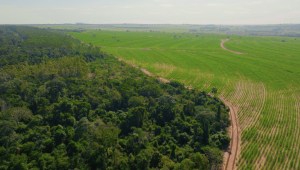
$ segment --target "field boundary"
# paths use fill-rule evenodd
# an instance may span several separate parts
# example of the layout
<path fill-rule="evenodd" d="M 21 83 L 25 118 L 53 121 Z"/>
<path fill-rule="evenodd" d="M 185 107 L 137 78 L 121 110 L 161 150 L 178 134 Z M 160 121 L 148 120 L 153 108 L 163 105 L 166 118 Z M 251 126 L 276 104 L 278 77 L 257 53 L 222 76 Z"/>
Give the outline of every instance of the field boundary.
<path fill-rule="evenodd" d="M 240 140 L 240 130 L 237 117 L 237 107 L 234 106 L 228 101 L 222 97 L 220 98 L 227 107 L 229 107 L 230 111 L 230 116 L 231 124 L 229 128 L 229 132 L 231 137 L 230 143 L 230 147 L 229 147 L 227 152 L 224 153 L 223 164 L 223 170 L 233 170 L 237 169 L 236 162 L 239 153 L 241 141 Z"/>
<path fill-rule="evenodd" d="M 117 57 L 118 61 L 122 62 L 128 65 L 130 65 L 130 66 L 140 70 L 141 72 L 150 77 L 152 77 L 156 79 L 162 83 L 170 83 L 170 80 L 166 79 L 162 77 L 159 77 L 155 75 L 146 69 L 145 68 L 141 68 L 138 66 L 132 63 L 126 61 L 119 57 Z"/>
<path fill-rule="evenodd" d="M 219 97 L 223 102 L 229 109 L 231 124 L 229 128 L 229 132 L 231 137 L 230 142 L 230 146 L 226 152 L 224 153 L 222 170 L 233 170 L 237 169 L 236 162 L 238 158 L 238 156 L 240 148 L 240 129 L 238 124 L 237 113 L 237 107 L 234 106 L 228 101 L 224 98 L 223 97 Z M 118 56 L 118 60 L 127 64 L 134 68 L 138 69 L 147 76 L 152 77 L 156 79 L 162 83 L 168 83 L 171 81 L 167 79 L 162 77 L 159 77 L 147 70 L 148 69 L 138 67 L 138 66 L 132 63 L 127 62 L 121 58 L 119 57 Z M 192 89 L 193 88 L 189 86 L 185 87 L 188 89 Z"/>

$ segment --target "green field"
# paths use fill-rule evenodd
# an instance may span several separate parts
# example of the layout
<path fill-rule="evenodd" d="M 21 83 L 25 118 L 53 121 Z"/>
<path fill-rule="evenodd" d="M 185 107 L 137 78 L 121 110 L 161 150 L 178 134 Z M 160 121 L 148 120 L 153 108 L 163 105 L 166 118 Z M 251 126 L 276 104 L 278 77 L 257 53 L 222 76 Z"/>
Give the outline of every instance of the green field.
<path fill-rule="evenodd" d="M 225 44 L 227 48 L 244 53 L 239 55 L 224 50 L 219 46 L 222 39 L 229 38 L 225 35 L 175 33 L 145 32 L 89 31 L 80 33 L 71 33 L 74 37 L 101 47 L 105 51 L 125 60 L 129 63 L 145 68 L 159 76 L 183 82 L 185 85 L 209 91 L 213 87 L 217 87 L 219 91 L 219 96 L 225 98 L 238 108 L 238 116 L 241 133 L 241 152 L 237 162 L 238 169 L 300 169 L 300 46 L 300 39 L 284 37 L 259 37 L 231 36 L 230 41 Z"/>

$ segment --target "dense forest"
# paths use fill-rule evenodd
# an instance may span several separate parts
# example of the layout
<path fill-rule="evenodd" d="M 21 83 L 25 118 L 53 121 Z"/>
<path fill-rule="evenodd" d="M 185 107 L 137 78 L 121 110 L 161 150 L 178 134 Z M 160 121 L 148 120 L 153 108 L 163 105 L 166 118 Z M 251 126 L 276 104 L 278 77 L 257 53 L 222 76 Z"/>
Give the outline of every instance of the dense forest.
<path fill-rule="evenodd" d="M 0 169 L 118 169 L 122 170 L 133 169 L 219 169 L 223 160 L 222 153 L 228 147 L 230 140 L 226 133 L 226 129 L 229 125 L 228 110 L 220 100 L 210 96 L 205 92 L 187 89 L 181 84 L 174 81 L 164 84 L 153 78 L 145 76 L 142 72 L 119 61 L 112 56 L 102 53 L 99 48 L 81 42 L 64 33 L 56 31 L 22 26 L 0 26 Z"/>

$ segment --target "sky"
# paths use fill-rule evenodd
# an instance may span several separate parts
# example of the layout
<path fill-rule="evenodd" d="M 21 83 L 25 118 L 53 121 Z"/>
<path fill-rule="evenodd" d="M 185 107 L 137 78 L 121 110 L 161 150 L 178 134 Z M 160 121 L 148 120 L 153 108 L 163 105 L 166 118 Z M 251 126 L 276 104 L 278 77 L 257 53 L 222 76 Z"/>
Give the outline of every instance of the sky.
<path fill-rule="evenodd" d="M 300 23 L 300 0 L 0 0 L 0 24 L 51 24 L 74 23 L 105 24 L 118 24 L 125 23 L 148 24 L 224 24 L 228 25 L 232 24 L 236 25 L 267 24 L 277 24 Z"/>

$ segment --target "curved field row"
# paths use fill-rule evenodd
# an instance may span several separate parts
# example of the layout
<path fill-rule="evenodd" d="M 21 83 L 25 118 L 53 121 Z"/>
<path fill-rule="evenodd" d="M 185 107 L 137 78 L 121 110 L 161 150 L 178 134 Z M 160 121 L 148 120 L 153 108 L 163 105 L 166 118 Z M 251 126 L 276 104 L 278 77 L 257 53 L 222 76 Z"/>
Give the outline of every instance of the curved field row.
<path fill-rule="evenodd" d="M 235 161 L 237 169 L 300 169 L 300 66 L 300 40 L 295 38 L 279 37 L 247 37 L 231 36 L 230 41 L 226 42 L 226 47 L 234 51 L 243 51 L 243 55 L 229 53 L 220 47 L 220 41 L 228 37 L 220 35 L 204 35 L 165 33 L 128 32 L 121 32 L 99 31 L 72 34 L 82 40 L 101 46 L 103 50 L 148 70 L 159 76 L 180 81 L 186 85 L 210 91 L 212 87 L 217 87 L 219 96 L 236 106 L 241 135 L 241 143 L 238 157 Z M 95 34 L 96 38 L 91 37 Z"/>
<path fill-rule="evenodd" d="M 288 106 L 288 102 L 294 105 L 299 101 L 295 101 L 294 98 L 287 97 L 288 91 L 282 91 L 278 92 L 268 93 L 267 99 L 269 99 L 262 113 L 259 122 L 244 131 L 242 138 L 244 144 L 242 147 L 243 152 L 241 156 L 244 158 L 239 161 L 239 165 L 241 169 L 245 169 L 249 168 L 253 165 L 255 165 L 256 169 L 296 169 L 299 167 L 296 163 L 298 159 L 295 155 L 299 154 L 299 148 L 295 147 L 295 145 L 299 146 L 299 142 L 295 139 L 299 139 L 299 125 L 295 119 L 299 114 L 295 107 Z M 274 114 L 276 115 L 269 115 Z"/>
<path fill-rule="evenodd" d="M 247 110 L 248 106 L 247 106 L 252 100 L 251 99 L 255 96 L 259 96 L 259 95 L 251 93 L 251 87 L 254 84 L 248 81 L 239 81 L 236 86 L 236 91 L 230 95 L 226 97 L 228 101 L 232 101 L 236 107 L 235 107 L 238 114 L 239 116 L 240 114 L 239 121 L 238 138 L 240 138 L 240 133 L 249 123 L 253 123 L 257 120 L 255 120 L 255 116 L 253 116 L 253 119 L 247 121 L 247 122 L 243 120 L 242 116 L 243 116 L 245 110 Z M 240 144 L 238 144 L 236 152 L 237 152 L 235 159 L 236 159 L 235 163 L 239 157 L 240 148 Z M 232 167 L 228 167 L 225 169 L 232 169 Z"/>

